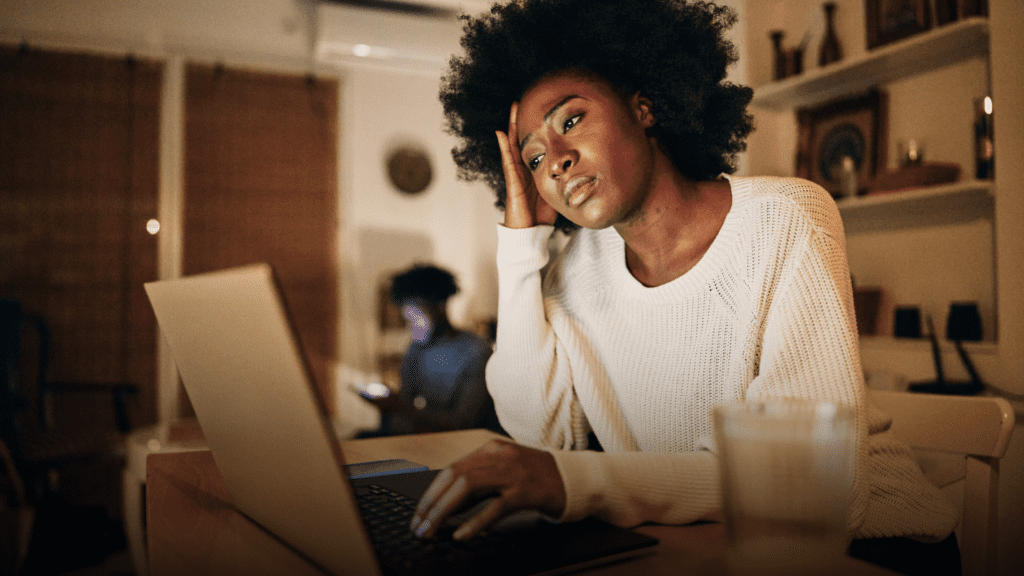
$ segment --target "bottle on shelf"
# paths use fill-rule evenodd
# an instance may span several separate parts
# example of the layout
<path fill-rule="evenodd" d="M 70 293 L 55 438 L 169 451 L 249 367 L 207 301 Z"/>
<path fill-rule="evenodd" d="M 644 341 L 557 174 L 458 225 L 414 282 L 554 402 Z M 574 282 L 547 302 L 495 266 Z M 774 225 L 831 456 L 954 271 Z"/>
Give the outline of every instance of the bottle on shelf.
<path fill-rule="evenodd" d="M 773 76 L 773 80 L 780 80 L 786 77 L 786 58 L 782 43 L 784 32 L 780 30 L 774 30 L 770 32 L 770 37 L 773 43 L 774 55 L 773 65 L 774 63 Z"/>
<path fill-rule="evenodd" d="M 799 46 L 787 49 L 783 45 L 784 32 L 780 30 L 772 30 L 769 35 L 773 43 L 774 50 L 773 71 L 773 80 L 782 80 L 789 77 L 801 74 L 803 71 L 803 58 L 805 51 L 808 37 L 806 33 Z"/>
<path fill-rule="evenodd" d="M 835 31 L 834 22 L 835 11 L 837 6 L 834 2 L 827 2 L 823 6 L 825 12 L 826 22 L 826 30 L 819 51 L 819 66 L 824 66 L 838 61 L 842 59 L 842 48 L 837 35 Z"/>
<path fill-rule="evenodd" d="M 993 131 L 992 101 L 989 96 L 975 100 L 975 119 L 974 124 L 975 144 L 976 178 L 980 180 L 990 179 L 994 178 L 994 154 Z"/>

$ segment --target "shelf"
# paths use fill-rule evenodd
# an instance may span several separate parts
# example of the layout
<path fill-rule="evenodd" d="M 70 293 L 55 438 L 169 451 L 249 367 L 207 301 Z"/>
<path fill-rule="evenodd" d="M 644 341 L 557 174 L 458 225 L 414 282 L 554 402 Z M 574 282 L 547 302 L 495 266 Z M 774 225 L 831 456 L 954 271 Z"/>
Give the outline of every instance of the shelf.
<path fill-rule="evenodd" d="M 972 221 L 980 219 L 993 219 L 995 203 L 992 181 L 968 180 L 945 185 L 838 200 L 837 204 L 847 233 L 853 233 Z"/>
<path fill-rule="evenodd" d="M 816 105 L 838 98 L 865 91 L 876 86 L 912 76 L 988 53 L 988 20 L 983 17 L 971 17 L 870 51 L 863 56 L 810 70 L 798 76 L 763 85 L 755 89 L 753 104 L 759 107 L 780 110 Z"/>
<path fill-rule="evenodd" d="M 887 336 L 860 336 L 859 341 L 861 350 L 882 350 L 896 352 L 910 352 L 931 353 L 931 344 L 929 338 L 902 338 Z M 995 356 L 998 352 L 997 342 L 987 341 L 979 342 L 963 342 L 964 349 L 972 359 L 976 356 Z M 955 344 L 949 340 L 942 339 L 938 342 L 941 353 L 956 354 Z"/>
<path fill-rule="evenodd" d="M 838 200 L 837 204 L 842 212 L 850 211 L 874 206 L 909 203 L 914 202 L 938 202 L 946 204 L 957 201 L 965 196 L 969 199 L 974 197 L 991 195 L 993 186 L 991 181 L 983 180 L 967 180 L 954 183 L 914 189 L 881 193 Z"/>
<path fill-rule="evenodd" d="M 863 365 L 868 376 L 879 377 L 884 388 L 895 383 L 901 388 L 908 383 L 934 380 L 936 376 L 934 356 L 929 338 L 910 339 L 887 336 L 861 336 L 858 341 Z M 987 383 L 998 362 L 1000 346 L 996 341 L 963 342 L 963 348 L 983 381 Z M 940 356 L 945 377 L 951 381 L 964 381 L 970 378 L 953 342 L 942 338 L 939 342 Z"/>

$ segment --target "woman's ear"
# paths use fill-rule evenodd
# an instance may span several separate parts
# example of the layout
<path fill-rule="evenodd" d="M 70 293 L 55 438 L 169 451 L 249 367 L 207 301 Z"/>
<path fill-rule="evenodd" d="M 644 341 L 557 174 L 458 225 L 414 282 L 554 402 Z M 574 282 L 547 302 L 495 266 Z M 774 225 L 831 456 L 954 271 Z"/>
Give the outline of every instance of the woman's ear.
<path fill-rule="evenodd" d="M 633 107 L 637 114 L 637 118 L 644 128 L 652 128 L 657 122 L 652 112 L 653 107 L 653 103 L 646 97 L 637 92 L 632 99 Z"/>

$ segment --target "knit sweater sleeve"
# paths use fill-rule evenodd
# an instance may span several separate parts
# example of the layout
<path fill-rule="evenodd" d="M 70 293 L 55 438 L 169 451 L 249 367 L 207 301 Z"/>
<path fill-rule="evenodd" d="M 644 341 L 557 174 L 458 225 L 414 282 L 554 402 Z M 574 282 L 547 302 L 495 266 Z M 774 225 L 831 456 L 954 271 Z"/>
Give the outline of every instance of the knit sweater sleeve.
<path fill-rule="evenodd" d="M 560 521 L 576 521 L 591 515 L 619 526 L 629 527 L 647 522 L 674 525 L 719 518 L 721 506 L 718 462 L 713 453 L 704 450 L 685 453 L 669 454 L 630 452 L 559 451 L 553 454 L 566 491 L 566 506 Z"/>
<path fill-rule="evenodd" d="M 571 371 L 567 357 L 548 321 L 541 285 L 541 270 L 549 260 L 546 244 L 553 231 L 553 226 L 538 226 L 527 229 L 512 229 L 498 225 L 497 260 L 499 291 L 496 350 L 487 364 L 486 379 L 501 426 L 520 444 L 541 448 L 568 449 L 586 447 L 589 428 L 573 389 Z"/>
<path fill-rule="evenodd" d="M 852 294 L 841 229 L 832 229 L 827 225 L 813 227 L 802 255 L 792 260 L 765 322 L 758 373 L 747 389 L 746 398 L 761 398 L 774 396 L 799 397 L 830 401 L 855 407 L 858 426 L 856 468 L 849 510 L 849 527 L 856 538 L 907 536 L 926 541 L 942 540 L 953 529 L 957 520 L 955 512 L 941 492 L 924 477 L 905 444 L 896 440 L 888 430 L 892 418 L 868 405 L 859 358 L 859 345 Z"/>
<path fill-rule="evenodd" d="M 814 228 L 805 241 L 794 247 L 794 257 L 784 265 L 775 297 L 764 320 L 759 371 L 747 389 L 746 398 L 793 397 L 829 401 L 853 407 L 857 418 L 856 464 L 849 518 L 850 528 L 855 531 L 863 524 L 868 504 L 869 490 L 865 468 L 867 453 L 867 415 L 850 278 L 841 239 L 825 230 Z"/>

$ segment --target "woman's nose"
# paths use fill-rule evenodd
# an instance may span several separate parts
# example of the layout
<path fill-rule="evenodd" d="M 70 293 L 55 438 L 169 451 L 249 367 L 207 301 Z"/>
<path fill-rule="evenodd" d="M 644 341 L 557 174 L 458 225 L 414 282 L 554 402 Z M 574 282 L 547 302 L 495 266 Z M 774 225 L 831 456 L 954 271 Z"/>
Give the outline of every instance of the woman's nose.
<path fill-rule="evenodd" d="M 552 178 L 557 178 L 566 173 L 576 163 L 577 159 L 576 152 L 570 149 L 565 149 L 556 154 L 552 155 L 550 174 Z"/>

